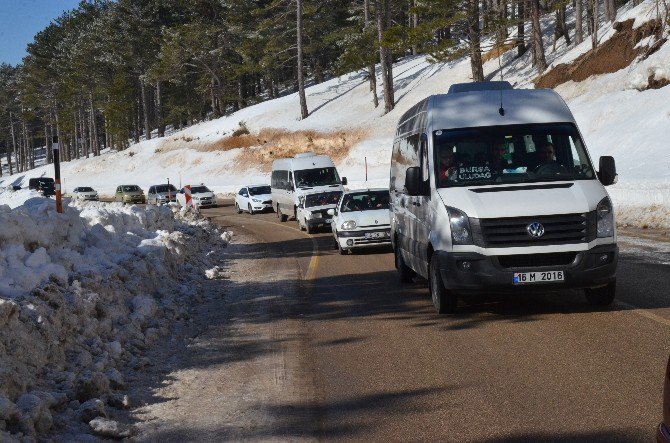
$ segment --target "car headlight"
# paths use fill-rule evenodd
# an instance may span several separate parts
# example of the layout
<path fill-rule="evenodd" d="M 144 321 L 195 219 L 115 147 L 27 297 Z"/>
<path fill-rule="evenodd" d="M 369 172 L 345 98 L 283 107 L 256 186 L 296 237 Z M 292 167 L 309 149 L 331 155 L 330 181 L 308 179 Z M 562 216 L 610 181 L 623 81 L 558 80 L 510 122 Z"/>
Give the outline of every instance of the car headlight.
<path fill-rule="evenodd" d="M 472 235 L 468 216 L 463 212 L 455 208 L 447 207 L 450 223 L 452 240 L 454 245 L 468 245 L 473 244 Z"/>
<path fill-rule="evenodd" d="M 252 201 L 258 203 L 262 202 L 261 201 L 261 200 L 253 198 L 252 197 Z"/>
<path fill-rule="evenodd" d="M 351 230 L 356 228 L 356 222 L 352 220 L 348 220 L 350 221 L 346 221 L 341 225 L 341 229 L 344 230 Z"/>
<path fill-rule="evenodd" d="M 612 204 L 609 197 L 604 197 L 598 204 L 596 208 L 597 226 L 597 237 L 609 237 L 613 236 L 614 228 L 614 217 Z"/>

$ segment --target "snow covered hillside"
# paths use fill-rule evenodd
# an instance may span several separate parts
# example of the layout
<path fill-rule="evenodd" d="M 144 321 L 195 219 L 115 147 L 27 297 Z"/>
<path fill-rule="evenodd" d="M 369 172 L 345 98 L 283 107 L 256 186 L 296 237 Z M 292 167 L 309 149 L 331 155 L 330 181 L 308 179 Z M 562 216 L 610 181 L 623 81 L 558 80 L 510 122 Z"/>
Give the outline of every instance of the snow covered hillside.
<path fill-rule="evenodd" d="M 366 157 L 370 185 L 387 186 L 391 146 L 396 122 L 402 114 L 418 101 L 432 94 L 445 93 L 451 84 L 470 81 L 470 61 L 466 59 L 440 64 L 430 64 L 424 56 L 405 58 L 394 65 L 396 108 L 385 116 L 381 107 L 374 109 L 364 72 L 353 73 L 307 88 L 307 99 L 310 117 L 300 121 L 297 93 L 243 109 L 233 115 L 196 125 L 166 137 L 142 142 L 123 152 L 107 152 L 97 158 L 73 161 L 63 165 L 63 179 L 65 192 L 77 186 L 92 186 L 104 194 L 110 194 L 118 184 L 138 184 L 146 190 L 150 185 L 170 181 L 177 184 L 205 183 L 218 193 L 235 192 L 242 184 L 269 181 L 269 168 L 272 158 L 304 149 L 331 153 L 342 175 L 348 177 L 353 188 L 364 185 Z M 670 79 L 670 41 L 654 52 L 647 51 L 646 58 L 639 55 L 630 65 L 615 72 L 591 76 L 581 81 L 562 82 L 555 88 L 564 98 L 575 115 L 594 161 L 601 155 L 613 155 L 617 162 L 620 183 L 607 189 L 615 200 L 621 223 L 662 227 L 670 227 L 670 156 L 667 152 L 670 135 L 670 86 L 660 87 Z M 518 88 L 533 88 L 538 73 L 530 67 L 531 50 L 519 59 L 515 49 L 490 59 L 483 67 L 488 79 L 500 79 L 499 63 L 503 68 L 503 76 Z M 627 4 L 618 12 L 617 23 L 604 25 L 600 30 L 599 38 L 601 46 L 614 37 L 622 23 L 631 20 L 633 32 L 655 18 L 654 2 L 647 0 L 636 7 Z M 559 65 L 575 63 L 591 49 L 589 38 L 582 45 L 566 47 L 563 39 L 552 52 L 553 19 L 547 17 L 543 23 L 549 71 Z M 53 174 L 51 166 L 0 179 L 0 185 L 26 184 L 29 177 Z M 232 133 L 239 128 L 242 121 L 250 131 L 245 146 L 239 147 Z M 636 48 L 648 48 L 657 41 L 652 35 L 641 40 Z M 629 211 L 634 206 L 648 215 L 641 218 L 638 211 Z"/>
<path fill-rule="evenodd" d="M 143 356 L 144 350 L 166 335 L 173 324 L 188 317 L 186 307 L 201 298 L 206 274 L 213 272 L 230 235 L 220 232 L 208 221 L 192 214 L 175 212 L 169 207 L 142 208 L 93 202 L 67 204 L 63 214 L 56 213 L 54 200 L 37 197 L 27 190 L 0 193 L 0 303 L 0 441 L 11 441 L 21 433 L 25 436 L 43 435 L 57 422 L 59 429 L 82 426 L 87 433 L 90 420 L 114 415 L 113 410 L 129 407 L 122 373 L 139 369 L 151 363 Z"/>

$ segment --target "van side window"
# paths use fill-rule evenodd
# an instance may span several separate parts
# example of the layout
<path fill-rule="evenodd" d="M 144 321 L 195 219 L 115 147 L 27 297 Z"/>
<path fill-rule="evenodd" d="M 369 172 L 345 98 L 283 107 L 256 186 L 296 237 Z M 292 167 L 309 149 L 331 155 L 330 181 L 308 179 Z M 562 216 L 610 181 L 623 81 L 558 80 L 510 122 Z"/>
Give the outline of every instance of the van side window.
<path fill-rule="evenodd" d="M 288 178 L 286 186 L 286 190 L 291 190 L 293 187 L 293 174 L 292 172 L 288 172 Z"/>
<path fill-rule="evenodd" d="M 394 169 L 393 174 L 395 176 L 394 187 L 395 191 L 400 192 L 404 192 L 405 178 L 407 167 L 420 166 L 419 153 L 419 135 L 415 135 L 408 138 L 398 139 L 394 145 L 392 165 Z"/>

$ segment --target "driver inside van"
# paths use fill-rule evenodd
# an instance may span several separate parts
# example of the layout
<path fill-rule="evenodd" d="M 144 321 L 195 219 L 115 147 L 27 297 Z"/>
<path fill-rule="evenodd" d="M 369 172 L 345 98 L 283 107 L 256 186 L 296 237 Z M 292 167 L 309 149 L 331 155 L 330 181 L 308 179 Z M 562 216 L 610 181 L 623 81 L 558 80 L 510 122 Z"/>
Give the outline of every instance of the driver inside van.
<path fill-rule="evenodd" d="M 454 154 L 452 150 L 448 148 L 443 148 L 439 154 L 439 182 L 443 184 L 450 180 L 456 180 L 457 170 L 454 160 Z"/>

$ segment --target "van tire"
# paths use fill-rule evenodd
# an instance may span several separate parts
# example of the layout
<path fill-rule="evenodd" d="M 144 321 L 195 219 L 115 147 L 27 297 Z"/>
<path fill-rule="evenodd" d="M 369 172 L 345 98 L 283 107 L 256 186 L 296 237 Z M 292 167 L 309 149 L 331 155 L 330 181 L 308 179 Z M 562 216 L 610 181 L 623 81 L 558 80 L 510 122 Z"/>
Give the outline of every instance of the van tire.
<path fill-rule="evenodd" d="M 282 213 L 279 204 L 277 207 L 277 212 L 278 218 L 280 222 L 286 222 L 288 218 L 288 216 Z"/>
<path fill-rule="evenodd" d="M 592 289 L 588 288 L 584 290 L 586 299 L 590 305 L 594 306 L 608 306 L 612 304 L 614 300 L 615 296 L 616 286 L 616 281 L 614 281 L 603 287 Z"/>
<path fill-rule="evenodd" d="M 235 206 L 237 214 L 241 214 L 242 212 L 242 211 L 239 206 L 237 202 L 236 201 Z"/>
<path fill-rule="evenodd" d="M 455 294 L 445 288 L 439 268 L 439 261 L 437 253 L 433 253 L 430 264 L 429 271 L 429 287 L 433 304 L 437 314 L 452 314 L 456 312 L 457 308 L 457 298 Z"/>
<path fill-rule="evenodd" d="M 395 265 L 399 275 L 400 283 L 411 283 L 416 275 L 415 271 L 410 268 L 405 263 L 400 252 L 400 250 L 397 246 L 394 251 L 395 257 Z"/>

